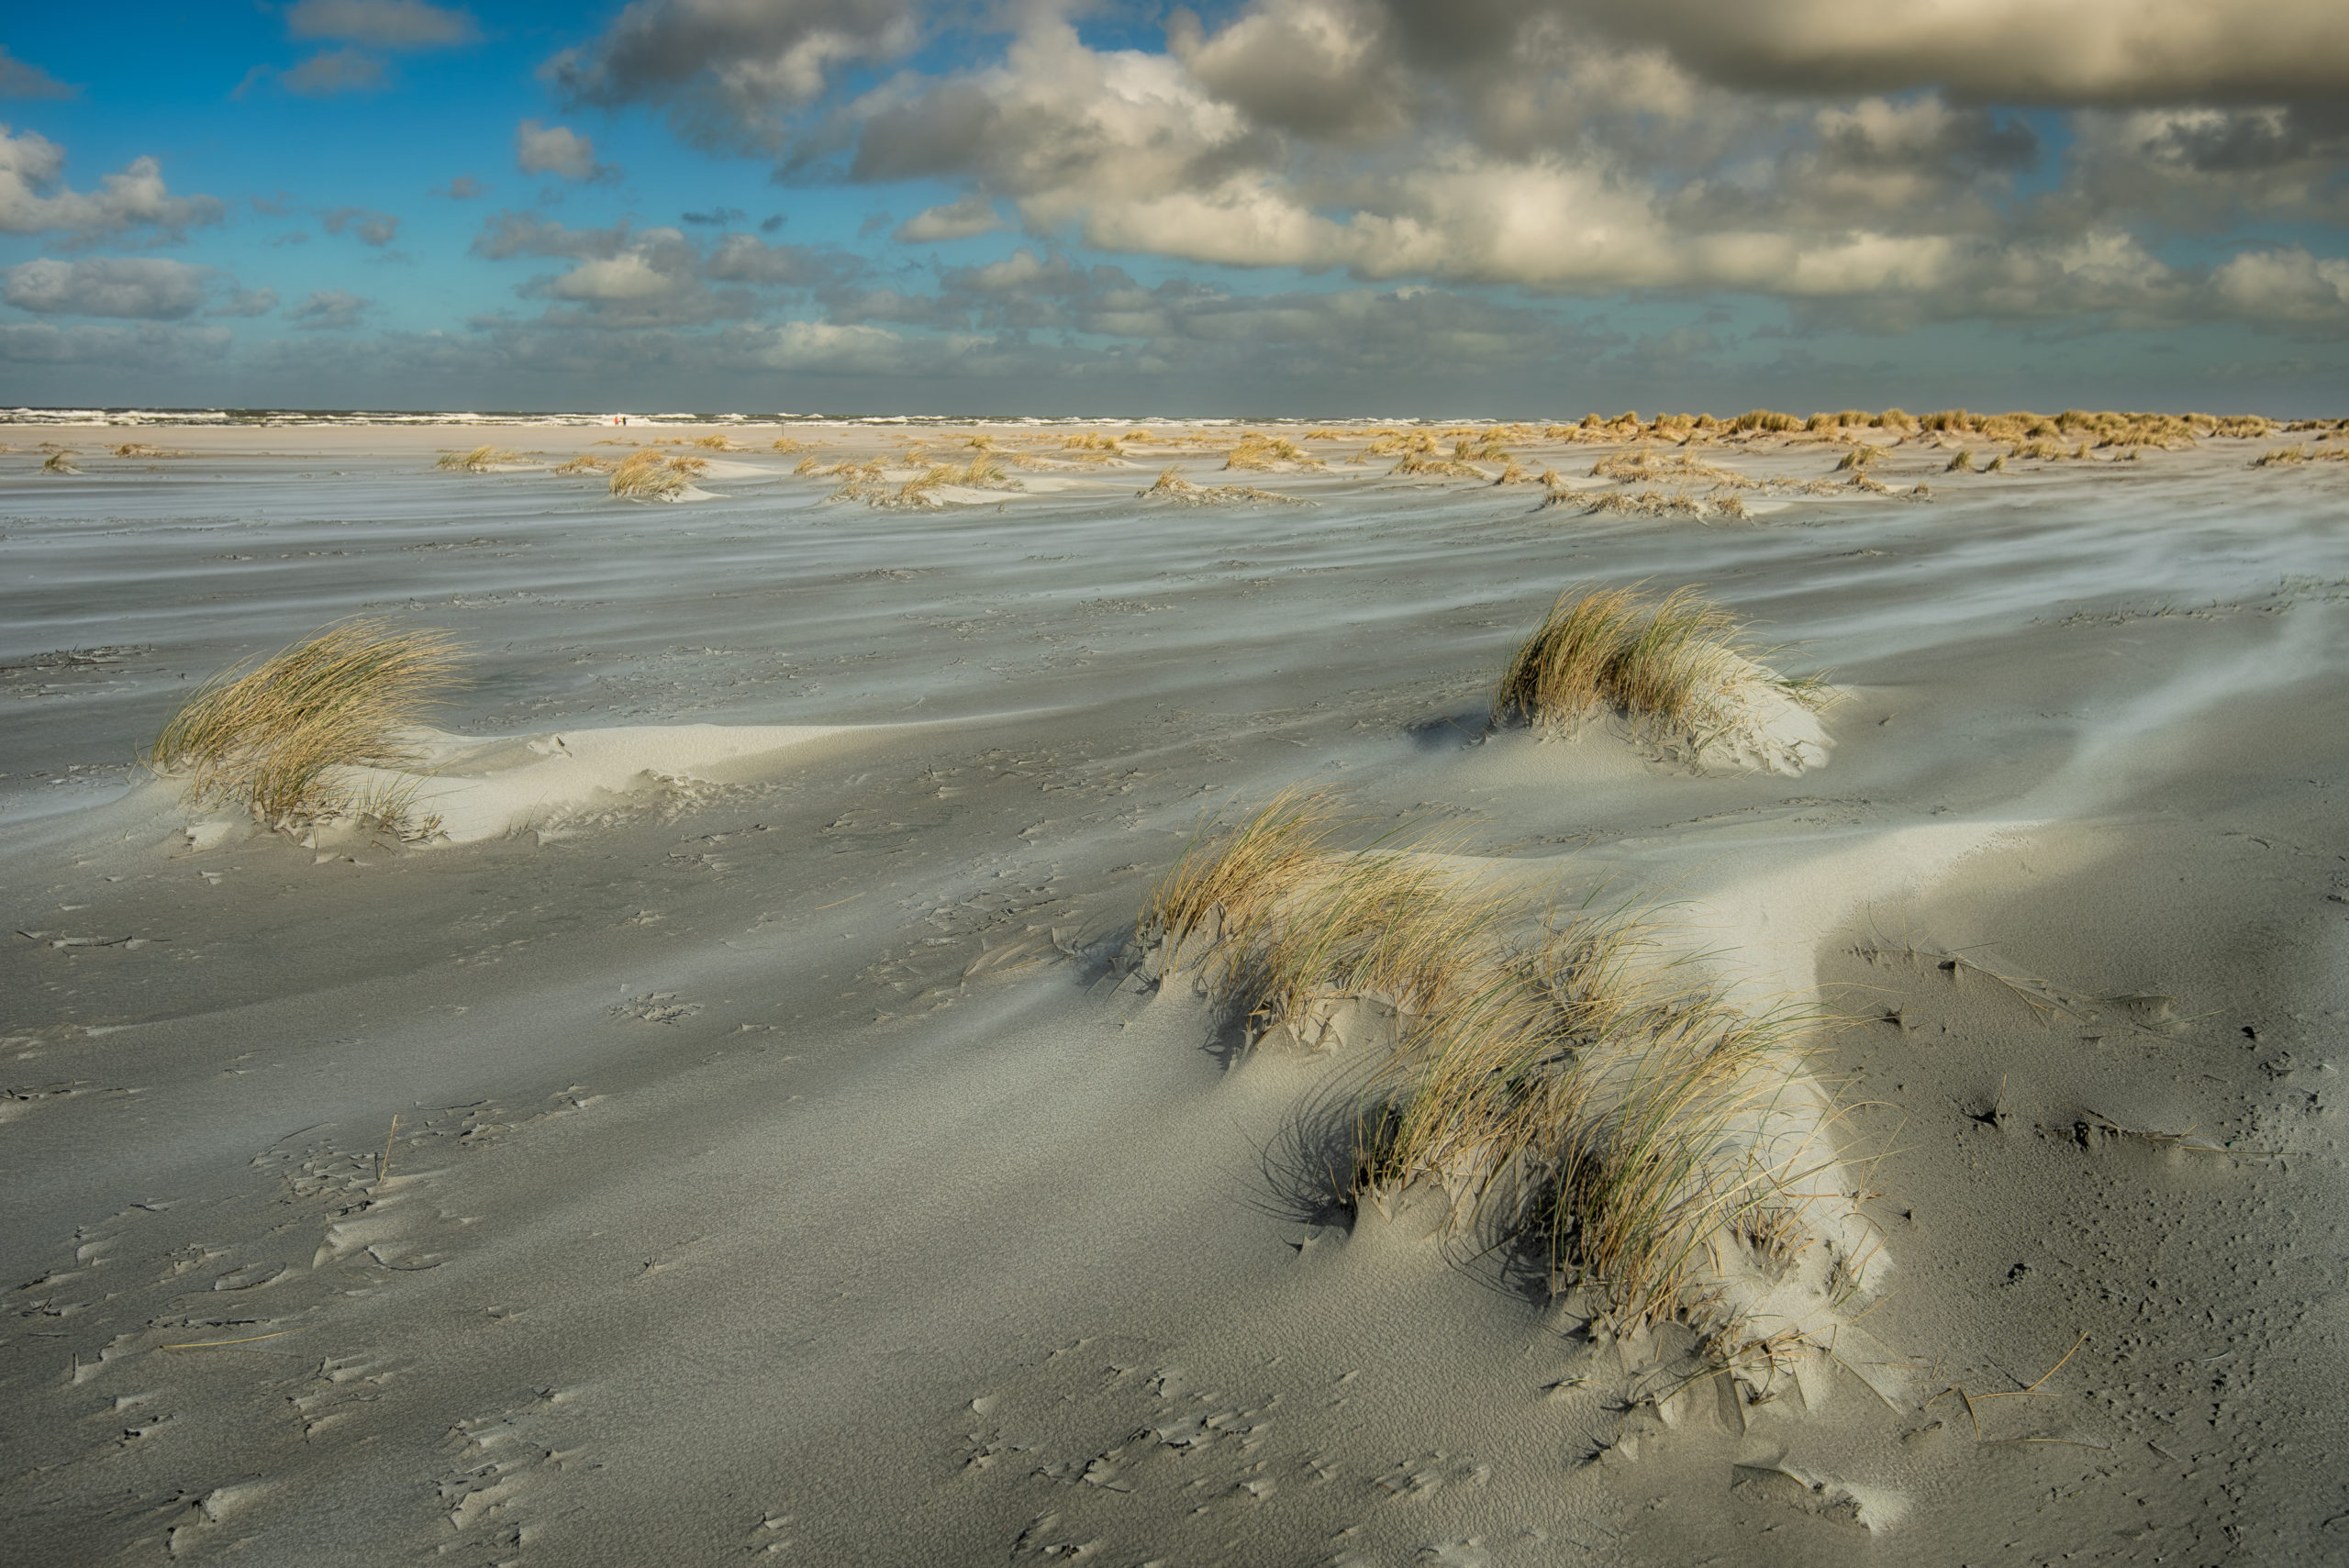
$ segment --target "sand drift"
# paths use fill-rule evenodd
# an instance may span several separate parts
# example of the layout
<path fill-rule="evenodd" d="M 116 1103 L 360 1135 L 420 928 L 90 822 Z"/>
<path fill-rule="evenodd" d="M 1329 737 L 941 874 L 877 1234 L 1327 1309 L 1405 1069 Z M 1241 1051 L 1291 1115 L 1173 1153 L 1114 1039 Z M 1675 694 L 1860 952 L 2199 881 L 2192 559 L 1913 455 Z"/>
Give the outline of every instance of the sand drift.
<path fill-rule="evenodd" d="M 512 1562 L 1773 1563 L 2082 1558 L 2321 1562 L 2340 1516 L 2342 1349 L 2320 1329 L 2340 1272 L 2324 1228 L 2349 1199 L 2333 1106 L 2343 994 L 2349 561 L 2337 428 L 2170 416 L 1754 413 L 1738 418 L 1244 426 L 1199 422 L 173 428 L 169 448 L 58 425 L 0 463 L 6 1016 L 6 1473 L 13 1535 L 38 1559 Z"/>

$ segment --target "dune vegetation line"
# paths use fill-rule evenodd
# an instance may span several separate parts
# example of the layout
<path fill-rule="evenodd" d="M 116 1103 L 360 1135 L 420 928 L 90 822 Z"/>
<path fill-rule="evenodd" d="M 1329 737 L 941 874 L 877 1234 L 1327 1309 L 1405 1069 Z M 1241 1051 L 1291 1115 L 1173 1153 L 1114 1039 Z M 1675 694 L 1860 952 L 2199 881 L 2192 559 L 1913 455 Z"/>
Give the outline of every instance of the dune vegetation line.
<path fill-rule="evenodd" d="M 404 628 L 385 619 L 362 617 L 340 622 L 266 658 L 233 667 L 205 683 L 164 725 L 145 761 L 158 773 L 183 777 L 192 804 L 243 806 L 270 828 L 295 828 L 335 816 L 362 815 L 388 819 L 401 816 L 406 801 L 361 794 L 344 778 L 346 769 L 369 766 L 395 767 L 415 760 L 405 736 L 460 678 L 463 656 L 454 640 L 441 632 Z"/>

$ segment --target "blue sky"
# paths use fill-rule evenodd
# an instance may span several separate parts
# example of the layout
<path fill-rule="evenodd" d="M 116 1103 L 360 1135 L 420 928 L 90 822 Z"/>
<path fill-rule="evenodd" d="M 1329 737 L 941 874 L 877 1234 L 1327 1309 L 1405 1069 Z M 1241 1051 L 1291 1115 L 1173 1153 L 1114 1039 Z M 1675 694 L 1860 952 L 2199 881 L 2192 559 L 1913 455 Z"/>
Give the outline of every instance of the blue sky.
<path fill-rule="evenodd" d="M 1124 414 L 1573 414 L 1588 408 L 1886 406 L 2336 408 L 2349 390 L 2349 41 L 2315 0 L 2002 0 L 1897 9 L 1854 0 L 1265 0 L 1208 7 L 855 0 L 649 0 L 604 7 L 300 0 L 232 7 L 125 6 L 19 9 L 0 31 L 0 403 Z"/>

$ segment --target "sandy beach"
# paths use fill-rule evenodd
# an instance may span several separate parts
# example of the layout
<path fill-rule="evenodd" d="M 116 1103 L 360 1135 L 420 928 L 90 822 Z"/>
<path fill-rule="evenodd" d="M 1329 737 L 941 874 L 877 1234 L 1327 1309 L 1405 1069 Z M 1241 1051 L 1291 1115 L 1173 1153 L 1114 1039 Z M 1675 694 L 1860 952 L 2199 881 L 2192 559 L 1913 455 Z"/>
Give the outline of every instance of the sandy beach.
<path fill-rule="evenodd" d="M 1293 1565 L 2311 1563 L 2349 1558 L 2341 1042 L 2349 1007 L 2349 466 L 2331 428 L 2043 451 L 1904 426 L 1784 431 L 1154 421 L 1088 423 L 0 425 L 0 1479 L 13 1560 L 30 1562 Z M 1455 1221 L 1429 1183 L 1367 1194 L 1348 1162 L 1395 1019 L 1347 1013 L 1326 1037 L 1237 1023 L 1197 951 L 1137 926 L 1185 852 L 1293 788 L 1341 802 L 1353 847 L 1394 837 L 1528 911 L 1638 908 L 1653 955 L 1750 1014 L 1799 1017 L 1787 1094 L 1809 1108 L 1778 1240 L 1707 1264 L 1714 1291 L 1767 1296 L 1785 1337 L 1727 1360 L 1712 1319 L 1629 1322 L 1601 1273 Z M 272 828 L 139 762 L 202 682 L 352 616 L 448 632 L 467 662 L 403 775 L 404 830 L 348 817 Z M 1510 652 L 1571 585 L 1703 590 L 1820 700 L 1733 756 L 1602 713 L 1558 735 L 1492 713 Z M 613 470 L 687 458 L 670 503 L 613 495 Z"/>

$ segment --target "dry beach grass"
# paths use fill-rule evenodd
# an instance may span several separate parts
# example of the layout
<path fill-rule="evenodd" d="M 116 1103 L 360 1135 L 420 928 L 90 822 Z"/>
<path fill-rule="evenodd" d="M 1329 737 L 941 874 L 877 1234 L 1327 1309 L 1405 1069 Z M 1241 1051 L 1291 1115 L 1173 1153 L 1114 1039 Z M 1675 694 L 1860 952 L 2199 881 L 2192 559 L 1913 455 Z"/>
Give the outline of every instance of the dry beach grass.
<path fill-rule="evenodd" d="M 1783 1249 L 1803 1239 L 1801 1184 L 1831 1153 L 1823 1149 L 1816 1098 L 1790 1094 L 1810 1015 L 1791 1007 L 1755 1017 L 1653 951 L 1653 915 L 1631 910 L 1548 917 L 1522 891 L 1483 890 L 1427 841 L 1339 849 L 1353 825 L 1331 798 L 1290 788 L 1234 828 L 1204 835 L 1155 885 L 1138 920 L 1137 941 L 1164 977 L 1190 974 L 1257 1040 L 1276 1029 L 1308 1047 L 1331 1043 L 1341 1005 L 1371 1004 L 1394 1022 L 1354 1120 L 1354 1155 L 1338 1197 L 1387 1206 L 1422 1188 L 1445 1207 L 1450 1229 L 1537 1250 L 1554 1292 L 1578 1284 L 1603 1296 L 1609 1318 L 1629 1330 L 1679 1320 L 1742 1350 L 1750 1342 L 1722 1289 L 1726 1248 Z"/>
<path fill-rule="evenodd" d="M 230 669 L 205 683 L 168 721 L 147 753 L 150 767 L 184 780 L 186 795 L 196 804 L 241 806 L 267 826 L 288 827 L 350 811 L 382 810 L 392 804 L 358 797 L 338 775 L 355 765 L 397 765 L 413 758 L 406 736 L 456 682 L 463 666 L 461 650 L 446 634 L 406 628 L 386 619 L 364 617 L 339 623 L 256 662 Z"/>

